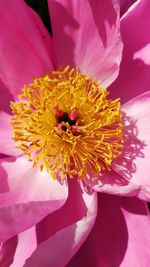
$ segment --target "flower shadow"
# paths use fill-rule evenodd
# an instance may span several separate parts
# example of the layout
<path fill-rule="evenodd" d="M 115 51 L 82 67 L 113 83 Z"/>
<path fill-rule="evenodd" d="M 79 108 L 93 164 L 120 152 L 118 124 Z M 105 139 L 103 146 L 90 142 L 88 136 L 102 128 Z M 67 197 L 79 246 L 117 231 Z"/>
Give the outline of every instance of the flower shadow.
<path fill-rule="evenodd" d="M 98 174 L 100 175 L 93 175 L 92 171 L 90 170 L 88 171 L 86 176 L 84 180 L 85 182 L 85 190 L 90 193 L 89 188 L 89 187 L 93 187 L 98 186 L 99 189 L 105 185 L 112 185 L 123 186 L 128 185 L 131 179 L 136 172 L 137 171 L 136 160 L 138 158 L 144 158 L 144 149 L 146 145 L 145 141 L 138 138 L 138 134 L 137 121 L 133 120 L 133 118 L 124 113 L 123 114 L 123 118 L 125 126 L 124 131 L 123 137 L 124 139 L 124 143 L 121 149 L 121 155 L 117 158 L 113 160 L 111 165 L 110 170 L 103 170 Z"/>
<path fill-rule="evenodd" d="M 98 215 L 93 228 L 87 239 L 79 251 L 72 260 L 67 267 L 71 267 L 84 266 L 89 267 L 93 266 L 96 267 L 100 266 L 107 267 L 109 266 L 114 267 L 119 267 L 124 257 L 127 247 L 128 237 L 128 233 L 126 223 L 118 201 L 116 197 L 109 195 L 103 194 L 99 194 L 98 201 Z"/>
<path fill-rule="evenodd" d="M 18 237 L 16 236 L 13 237 L 1 245 L 0 249 L 2 257 L 1 259 L 0 257 L 0 266 L 10 267 L 13 262 L 17 246 L 18 242 Z"/>
<path fill-rule="evenodd" d="M 5 193 L 9 191 L 9 188 L 7 180 L 7 174 L 3 167 L 1 165 L 0 167 L 0 174 L 1 172 L 0 181 L 0 194 Z"/>
<path fill-rule="evenodd" d="M 46 217 L 40 222 L 38 223 L 36 227 L 37 239 L 38 244 L 39 244 L 57 233 L 56 232 L 61 230 L 75 223 L 85 216 L 87 212 L 87 208 L 84 201 L 82 196 L 83 192 L 77 180 L 75 179 L 70 179 L 68 180 L 69 192 L 68 197 L 66 202 L 61 209 L 58 210 L 50 214 Z M 74 230 L 74 232 L 76 228 L 75 226 Z"/>
<path fill-rule="evenodd" d="M 122 39 L 124 46 L 122 60 L 120 67 L 120 71 L 118 77 L 110 87 L 109 89 L 111 92 L 113 98 L 120 97 L 122 104 L 139 95 L 149 90 L 150 78 L 150 62 L 149 58 L 150 50 L 150 37 L 148 25 L 149 21 L 149 1 L 143 3 L 139 3 L 136 9 L 135 8 L 136 12 L 132 11 L 132 15 L 127 16 L 121 23 L 121 29 Z M 138 9 L 142 11 L 138 12 Z"/>
<path fill-rule="evenodd" d="M 5 85 L 3 84 L 1 80 L 0 81 L 0 112 L 2 111 L 7 113 L 11 115 L 12 113 L 10 106 L 10 101 L 13 101 L 14 100 L 13 96 L 9 91 Z"/>
<path fill-rule="evenodd" d="M 64 8 L 62 4 L 55 1 L 53 1 L 51 10 L 57 10 L 57 14 L 61 14 L 57 23 L 52 24 L 52 34 L 55 38 L 54 43 L 56 40 L 56 44 L 55 46 L 55 42 L 53 46 L 55 57 L 54 68 L 56 69 L 61 65 L 62 67 L 66 67 L 66 62 L 72 67 L 76 66 L 75 65 L 74 58 L 74 51 L 75 45 L 74 40 L 72 40 L 67 32 L 69 30 L 74 31 L 78 29 L 79 28 L 79 24 L 71 15 L 67 10 L 68 9 Z M 57 44 L 60 44 L 61 40 L 63 40 L 63 43 L 60 51 L 60 47 L 58 50 Z M 55 28 L 55 24 L 57 24 L 57 28 Z M 55 15 L 55 19 L 57 19 L 56 17 Z"/>
<path fill-rule="evenodd" d="M 0 178 L 0 195 L 4 193 L 5 193 L 9 192 L 10 188 L 9 187 L 8 180 L 7 182 L 8 175 L 6 171 L 3 167 L 2 165 L 3 161 L 6 162 L 12 162 L 16 160 L 16 158 L 15 157 L 11 157 L 7 155 L 1 154 L 0 155 L 0 175 L 1 173 Z"/>
<path fill-rule="evenodd" d="M 93 15 L 94 20 L 96 25 L 97 25 L 97 29 L 99 33 L 100 37 L 103 43 L 103 46 L 106 48 L 108 44 L 109 40 L 107 40 L 107 34 L 106 30 L 108 24 L 110 28 L 115 27 L 115 24 L 113 23 L 116 23 L 117 15 L 115 10 L 112 2 L 111 4 L 109 0 L 101 1 L 90 0 L 89 2 L 90 4 Z M 98 17 L 97 15 L 97 11 L 100 11 L 100 15 Z"/>
<path fill-rule="evenodd" d="M 146 145 L 145 141 L 138 138 L 138 132 L 137 121 L 132 118 L 124 113 L 123 112 L 123 117 L 125 126 L 124 131 L 124 144 L 122 150 L 122 154 L 116 159 L 114 161 L 112 165 L 112 168 L 124 178 L 125 183 L 130 181 L 134 174 L 137 170 L 136 161 L 137 158 L 144 158 L 144 149 Z"/>

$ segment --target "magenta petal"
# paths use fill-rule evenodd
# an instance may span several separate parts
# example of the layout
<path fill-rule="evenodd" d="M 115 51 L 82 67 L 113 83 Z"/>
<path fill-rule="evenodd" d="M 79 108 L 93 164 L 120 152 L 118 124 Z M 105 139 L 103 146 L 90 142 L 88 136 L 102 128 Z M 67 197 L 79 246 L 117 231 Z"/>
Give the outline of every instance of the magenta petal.
<path fill-rule="evenodd" d="M 14 249 L 10 259 L 16 267 L 21 266 L 25 263 L 25 267 L 33 266 L 40 267 L 42 266 L 47 267 L 51 266 L 60 267 L 64 267 L 66 264 L 79 248 L 84 241 L 92 227 L 94 223 L 97 212 L 97 201 L 96 194 L 94 193 L 90 195 L 82 192 L 81 189 L 76 181 L 72 181 L 70 187 L 70 192 L 69 197 L 66 203 L 63 208 L 56 212 L 50 215 L 34 228 L 32 228 L 25 232 L 18 235 L 14 241 L 15 250 Z M 2 249 L 2 262 L 6 262 L 8 256 L 6 256 L 8 252 L 12 246 L 12 240 L 9 240 L 3 244 Z M 4 252 L 4 248 L 5 250 L 5 255 Z"/>
<path fill-rule="evenodd" d="M 51 45 L 51 40 L 39 17 L 31 12 L 31 9 L 27 6 L 23 0 L 6 1 L 2 0 L 0 2 L 0 49 L 1 53 L 0 64 L 0 77 L 13 96 L 19 93 L 24 84 L 30 83 L 34 76 L 39 76 L 52 69 L 51 57 L 51 53 L 50 49 Z"/>
<path fill-rule="evenodd" d="M 2 111 L 8 113 L 8 114 L 12 114 L 10 106 L 10 101 L 14 101 L 14 97 L 13 96 L 9 91 L 9 90 L 0 79 L 0 112 Z"/>
<path fill-rule="evenodd" d="M 13 133 L 12 132 L 12 128 L 10 124 L 10 117 L 7 113 L 3 112 L 0 112 L 0 128 L 1 126 L 0 133 L 0 153 L 7 154 L 7 155 L 11 155 L 15 156 L 20 154 L 20 150 L 15 148 L 17 144 L 16 143 L 12 138 Z"/>
<path fill-rule="evenodd" d="M 33 226 L 42 219 L 48 214 L 60 208 L 65 202 L 67 198 L 68 194 L 67 185 L 58 183 L 58 181 L 54 181 L 46 171 L 41 172 L 39 168 L 33 168 L 32 163 L 28 161 L 26 157 L 20 157 L 17 159 L 11 157 L 0 159 L 1 176 L 0 179 L 1 184 L 0 205 L 0 242 L 5 240 L 16 234 L 17 234 Z"/>
<path fill-rule="evenodd" d="M 118 75 L 119 68 L 122 52 L 122 43 L 120 39 L 119 26 L 119 13 L 120 13 L 118 1 L 116 0 L 107 0 L 103 1 L 95 0 L 85 0 L 79 1 L 61 0 L 53 1 L 49 0 L 50 17 L 52 21 L 53 43 L 55 58 L 55 68 L 61 65 L 63 66 L 70 65 L 71 67 L 78 66 L 80 70 L 84 73 L 101 80 L 104 87 L 110 85 Z"/>
<path fill-rule="evenodd" d="M 117 197 L 101 194 L 99 197 L 99 207 L 100 207 L 97 219 L 95 224 L 89 236 L 79 251 L 67 266 L 68 267 L 77 267 L 81 266 L 92 267 L 90 266 L 99 267 L 134 267 L 132 266 L 141 267 L 148 267 L 150 260 L 150 252 L 149 248 L 150 242 L 150 219 L 147 213 L 147 209 L 145 203 L 137 199 L 133 198 L 125 198 Z"/>
<path fill-rule="evenodd" d="M 23 232 L 17 236 L 15 236 L 8 240 L 4 243 L 1 245 L 0 252 L 0 266 L 3 267 L 7 267 L 11 266 L 12 267 L 20 267 L 24 266 L 25 261 L 32 253 L 32 252 L 36 247 L 36 240 L 35 227 L 34 227 Z"/>
<path fill-rule="evenodd" d="M 120 12 L 122 16 L 127 10 L 131 5 L 132 7 L 132 3 L 133 4 L 138 0 L 120 0 L 120 6 L 121 4 L 120 9 L 121 9 Z"/>
<path fill-rule="evenodd" d="M 122 19 L 121 26 L 122 39 L 124 44 L 123 56 L 119 75 L 117 79 L 110 88 L 112 93 L 113 97 L 121 97 L 122 104 L 129 100 L 135 97 L 144 92 L 149 90 L 150 82 L 150 74 L 149 76 L 150 70 L 150 29 L 148 25 L 150 25 L 150 18 L 149 14 L 150 8 L 150 0 L 144 0 L 142 1 L 137 1 L 138 4 L 132 9 L 132 11 L 127 13 L 126 16 Z"/>

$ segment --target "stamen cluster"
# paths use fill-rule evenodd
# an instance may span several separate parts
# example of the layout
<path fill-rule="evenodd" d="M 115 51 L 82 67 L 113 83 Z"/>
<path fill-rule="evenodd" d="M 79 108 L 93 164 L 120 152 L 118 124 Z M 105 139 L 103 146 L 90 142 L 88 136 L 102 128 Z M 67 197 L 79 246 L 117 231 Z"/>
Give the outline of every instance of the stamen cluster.
<path fill-rule="evenodd" d="M 49 172 L 56 178 L 60 177 L 65 180 L 66 176 L 73 178 L 76 174 L 79 179 L 83 179 L 87 172 L 87 170 L 96 175 L 102 170 L 106 169 L 110 170 L 112 160 L 120 155 L 123 141 L 123 127 L 122 114 L 120 110 L 120 99 L 112 100 L 108 99 L 108 93 L 106 89 L 101 88 L 101 84 L 94 79 L 90 79 L 90 77 L 79 72 L 78 68 L 71 69 L 69 66 L 64 69 L 58 70 L 39 78 L 34 79 L 32 83 L 27 86 L 25 85 L 23 89 L 23 93 L 19 96 L 20 102 L 15 103 L 11 101 L 11 107 L 14 115 L 11 119 L 14 134 L 13 139 L 19 143 L 18 148 L 28 155 L 29 159 L 33 161 L 33 166 L 40 164 L 41 171 L 44 167 Z"/>

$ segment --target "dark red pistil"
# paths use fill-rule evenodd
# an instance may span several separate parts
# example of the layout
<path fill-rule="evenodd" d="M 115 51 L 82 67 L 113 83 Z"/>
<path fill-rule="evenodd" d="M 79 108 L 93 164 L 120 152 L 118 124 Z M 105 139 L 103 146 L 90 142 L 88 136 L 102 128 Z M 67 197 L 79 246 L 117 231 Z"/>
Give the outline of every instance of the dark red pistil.
<path fill-rule="evenodd" d="M 58 128 L 59 128 L 65 131 L 67 130 L 67 127 L 62 124 L 64 121 L 64 123 L 68 123 L 70 126 L 74 126 L 76 125 L 76 121 L 78 117 L 77 111 L 78 110 L 74 109 L 68 114 L 68 113 L 61 110 L 59 108 L 56 104 L 54 107 L 54 108 L 56 112 L 55 118 L 56 118 Z"/>

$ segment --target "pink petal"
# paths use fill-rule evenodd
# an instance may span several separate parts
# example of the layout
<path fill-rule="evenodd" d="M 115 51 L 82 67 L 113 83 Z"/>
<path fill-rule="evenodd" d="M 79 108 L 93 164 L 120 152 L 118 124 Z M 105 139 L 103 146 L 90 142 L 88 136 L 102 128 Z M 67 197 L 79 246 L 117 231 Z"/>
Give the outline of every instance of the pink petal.
<path fill-rule="evenodd" d="M 12 95 L 15 95 L 19 93 L 24 84 L 30 83 L 34 76 L 39 76 L 52 69 L 51 56 L 51 42 L 50 38 L 40 19 L 37 15 L 33 14 L 30 9 L 23 0 L 18 1 L 16 0 L 12 1 L 10 0 L 6 1 L 2 0 L 0 2 L 0 49 L 1 53 L 0 66 L 0 77 Z"/>
<path fill-rule="evenodd" d="M 119 13 L 120 13 L 118 1 L 116 0 L 111 1 L 109 0 L 102 1 L 96 0 L 95 1 L 89 0 L 76 1 L 62 0 L 53 1 L 49 0 L 49 7 L 52 24 L 53 40 L 53 44 L 55 56 L 55 69 L 60 65 L 64 66 L 69 65 L 72 67 L 79 66 L 79 69 L 84 73 L 101 80 L 104 87 L 110 85 L 116 78 L 118 74 L 122 51 L 122 44 L 120 39 L 119 26 Z"/>
<path fill-rule="evenodd" d="M 125 122 L 127 131 L 127 136 L 125 136 L 125 144 L 122 156 L 118 158 L 119 159 L 114 161 L 113 168 L 131 183 L 136 185 L 140 185 L 141 189 L 139 193 L 139 197 L 145 200 L 150 200 L 150 166 L 149 162 L 150 156 L 149 158 L 150 152 L 150 126 L 149 122 L 150 114 L 150 91 L 134 99 L 123 105 L 122 109 L 125 113 L 126 118 Z"/>
<path fill-rule="evenodd" d="M 134 266 L 139 267 L 148 267 L 150 260 L 150 252 L 149 248 L 150 244 L 150 219 L 147 213 L 146 205 L 141 201 L 137 199 L 133 198 L 122 198 L 101 194 L 99 197 L 99 201 L 100 211 L 97 218 L 96 222 L 89 236 L 79 251 L 70 262 L 66 267 L 77 267 L 81 266 L 92 267 L 132 267 Z"/>
<path fill-rule="evenodd" d="M 150 148 L 150 126 L 149 122 L 150 114 L 150 92 L 145 92 L 147 93 L 141 95 L 122 106 L 122 110 L 124 114 L 125 129 L 124 132 L 124 143 L 121 156 L 113 161 L 111 167 L 111 171 L 104 171 L 99 174 L 99 177 L 89 176 L 85 177 L 85 182 L 97 192 L 101 192 L 118 195 L 129 196 L 137 196 L 142 199 L 148 201 L 150 200 L 150 166 L 149 162 Z"/>
<path fill-rule="evenodd" d="M 86 184 L 87 185 L 95 191 L 103 193 L 111 194 L 121 196 L 133 196 L 138 195 L 141 189 L 141 185 L 138 185 L 128 181 L 127 179 L 122 176 L 122 172 L 121 174 L 118 172 L 114 170 L 118 169 L 113 166 L 115 168 L 113 169 L 112 167 L 110 171 L 105 170 L 100 172 L 99 176 L 95 176 L 92 174 L 89 175 L 88 172 L 86 177 L 84 177 L 84 181 Z M 121 165 L 120 163 L 119 167 Z"/>
<path fill-rule="evenodd" d="M 125 13 L 129 7 L 137 1 L 138 0 L 120 0 L 121 9 L 120 14 L 121 12 L 121 15 Z"/>
<path fill-rule="evenodd" d="M 8 113 L 2 112 L 0 112 L 0 128 L 1 126 L 0 135 L 0 153 L 6 154 L 9 155 L 17 155 L 21 154 L 20 150 L 15 148 L 17 145 L 17 144 L 12 138 L 13 133 L 12 132 L 12 126 L 10 124 L 10 115 L 9 117 Z"/>
<path fill-rule="evenodd" d="M 132 100 L 122 106 L 122 110 L 124 113 L 125 129 L 124 134 L 125 132 L 124 139 L 125 143 L 123 147 L 122 155 L 113 161 L 112 165 L 112 169 L 110 172 L 106 171 L 100 173 L 99 177 L 99 181 L 97 183 L 97 177 L 93 178 L 92 184 L 92 188 L 98 192 L 103 192 L 112 194 L 121 195 L 133 196 L 135 195 L 144 200 L 150 200 L 150 167 L 149 163 L 150 145 L 150 127 L 149 123 L 150 109 L 150 91 Z M 86 179 L 86 183 L 89 183 L 91 180 L 91 176 L 90 179 Z"/>
<path fill-rule="evenodd" d="M 8 113 L 8 114 L 12 114 L 10 106 L 10 101 L 14 101 L 14 97 L 13 96 L 9 91 L 9 90 L 0 79 L 0 112 L 2 111 Z"/>
<path fill-rule="evenodd" d="M 32 266 L 40 267 L 42 266 L 46 267 L 53 266 L 58 267 L 65 266 L 66 264 L 79 248 L 84 241 L 92 227 L 95 221 L 95 217 L 97 212 L 97 201 L 96 194 L 94 193 L 90 195 L 82 192 L 78 184 L 75 180 L 71 181 L 69 198 L 63 208 L 56 212 L 50 215 L 34 228 L 32 228 L 25 232 L 18 235 L 15 249 L 11 255 L 12 267 L 19 266 L 31 267 Z M 2 262 L 6 262 L 7 258 L 8 258 L 7 254 L 12 246 L 12 240 L 9 240 L 3 244 L 1 253 L 2 257 Z M 15 243 L 15 237 L 14 240 Z"/>
<path fill-rule="evenodd" d="M 7 158 L 2 158 L 0 161 L 1 175 L 0 180 L 2 188 L 1 187 L 0 202 L 0 242 L 5 240 L 16 234 L 17 234 L 33 226 L 42 219 L 48 214 L 60 208 L 65 202 L 67 198 L 68 194 L 67 185 L 63 184 L 63 185 L 58 182 L 53 180 L 51 176 L 44 170 L 41 172 L 38 167 L 33 169 L 32 163 L 28 161 L 27 157 L 21 157 L 17 158 L 9 157 Z"/>
<path fill-rule="evenodd" d="M 0 153 L 0 159 L 2 159 L 9 156 L 6 155 L 1 153 Z"/>
<path fill-rule="evenodd" d="M 15 236 L 3 243 L 0 250 L 0 263 L 1 267 L 10 267 L 8 266 L 15 267 L 20 267 L 24 266 L 24 261 L 25 263 L 26 258 L 30 257 L 30 256 L 32 252 L 36 247 L 36 242 L 35 227 L 33 227 L 29 229 L 22 233 L 17 236 Z"/>
<path fill-rule="evenodd" d="M 123 178 L 122 178 L 121 174 L 120 176 L 112 170 L 110 174 L 107 171 L 104 175 L 104 179 L 108 179 L 108 182 L 105 182 L 99 186 L 100 185 L 96 185 L 92 187 L 93 189 L 94 190 L 98 192 L 110 194 L 121 196 L 136 196 L 140 193 L 141 189 L 141 185 L 137 185 L 131 182 L 129 183 L 124 184 L 124 182 L 122 183 Z M 118 180 L 118 176 L 120 179 L 120 184 L 116 182 L 116 177 Z M 110 178 L 113 182 L 111 185 L 110 180 Z"/>
<path fill-rule="evenodd" d="M 113 97 L 121 97 L 122 104 L 123 103 L 135 97 L 144 92 L 149 90 L 150 82 L 150 74 L 149 76 L 150 70 L 150 29 L 148 26 L 150 23 L 150 18 L 149 14 L 150 6 L 150 0 L 144 0 L 142 1 L 137 1 L 135 6 L 131 11 L 126 14 L 121 23 L 121 27 L 122 39 L 124 44 L 123 57 L 118 78 L 110 88 L 112 93 Z"/>

